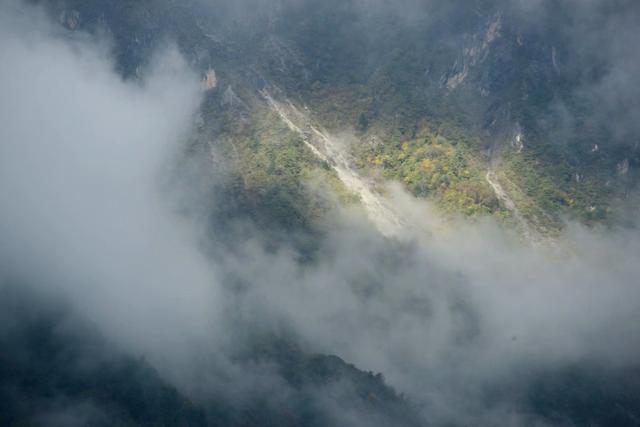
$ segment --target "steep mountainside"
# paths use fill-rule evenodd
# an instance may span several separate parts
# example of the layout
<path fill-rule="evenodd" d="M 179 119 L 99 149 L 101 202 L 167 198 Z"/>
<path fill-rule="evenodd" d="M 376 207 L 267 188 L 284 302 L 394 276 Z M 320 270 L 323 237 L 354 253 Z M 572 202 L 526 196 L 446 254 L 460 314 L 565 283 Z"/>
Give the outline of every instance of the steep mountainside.
<path fill-rule="evenodd" d="M 633 2 L 618 0 L 588 16 L 572 13 L 571 3 L 548 0 L 530 8 L 498 0 L 476 0 L 473 5 L 436 2 L 414 7 L 414 16 L 407 17 L 393 10 L 369 8 L 358 2 L 298 2 L 286 6 L 255 4 L 251 14 L 221 3 L 197 15 L 192 13 L 198 2 L 151 1 L 131 3 L 53 2 L 53 11 L 70 30 L 107 28 L 114 38 L 116 55 L 125 75 L 139 74 L 153 48 L 168 40 L 175 40 L 206 79 L 208 70 L 213 70 L 217 79 L 209 92 L 221 92 L 225 107 L 242 111 L 245 123 L 254 121 L 255 111 L 270 103 L 258 94 L 268 84 L 276 84 L 287 99 L 308 110 L 318 124 L 335 133 L 352 132 L 355 140 L 349 144 L 356 163 L 365 177 L 380 172 L 385 176 L 403 182 L 414 195 L 433 199 L 448 212 L 468 215 L 491 214 L 545 235 L 562 227 L 562 219 L 571 216 L 590 223 L 615 220 L 616 207 L 627 200 L 636 183 L 640 152 L 637 143 L 637 125 L 616 98 L 620 89 L 618 63 L 607 51 L 625 45 L 625 33 L 616 40 L 602 39 L 597 28 L 634 22 L 640 12 Z M 205 124 L 218 119 L 203 115 Z M 630 95 L 623 102 L 637 102 Z M 612 114 L 621 119 L 612 123 Z"/>
<path fill-rule="evenodd" d="M 389 269 L 387 276 L 372 266 L 363 277 L 349 277 L 375 331 L 388 327 L 386 318 L 376 315 L 375 294 L 400 313 L 415 311 L 428 318 L 439 309 L 428 296 L 422 299 L 409 292 L 397 301 L 380 282 L 396 275 L 405 280 L 403 267 L 417 261 L 404 256 L 413 243 L 395 237 L 414 236 L 424 232 L 400 203 L 395 204 L 393 180 L 415 198 L 428 200 L 444 218 L 485 224 L 487 218 L 534 246 L 554 240 L 571 220 L 588 226 L 621 224 L 636 200 L 640 169 L 640 125 L 633 113 L 638 111 L 640 64 L 628 42 L 640 27 L 640 5 L 635 0 L 613 0 L 576 7 L 574 0 L 541 0 L 532 5 L 506 0 L 401 1 L 329 0 L 229 1 L 221 0 L 27 0 L 43 8 L 59 24 L 52 37 L 80 43 L 88 39 L 99 39 L 112 54 L 119 79 L 141 83 L 153 65 L 158 50 L 174 45 L 200 78 L 202 100 L 176 163 L 195 175 L 190 190 L 207 205 L 205 214 L 183 202 L 184 215 L 206 216 L 206 235 L 199 244 L 210 258 L 238 256 L 216 272 L 235 303 L 250 294 L 242 264 L 256 251 L 277 255 L 264 261 L 276 263 L 292 252 L 296 265 L 285 264 L 286 274 L 265 278 L 264 283 L 311 279 L 333 228 L 343 231 L 331 213 L 360 211 L 380 234 L 361 245 L 386 245 L 374 262 Z M 233 377 L 205 396 L 190 393 L 162 376 L 143 359 L 120 351 L 90 326 L 67 331 L 67 325 L 86 323 L 63 303 L 48 311 L 48 303 L 9 287 L 0 304 L 0 370 L 0 424 L 17 425 L 98 425 L 352 426 L 457 425 L 425 414 L 407 397 L 387 384 L 383 377 L 318 349 L 278 321 L 242 335 L 230 359 L 234 369 L 253 373 L 237 396 Z M 587 360 L 584 365 L 505 370 L 513 376 L 471 388 L 503 423 L 510 419 L 501 406 L 506 401 L 531 420 L 557 425 L 640 425 L 638 368 L 621 371 Z M 444 304 L 453 312 L 450 328 L 453 349 L 480 346 L 481 334 L 470 325 L 480 317 L 454 285 L 467 279 L 455 267 L 445 273 L 431 260 L 415 281 L 422 283 L 427 270 L 438 287 L 442 276 L 453 284 Z M 395 342 L 377 342 L 373 349 L 385 348 L 405 370 L 412 366 Z M 227 308 L 243 327 L 254 327 L 239 305 Z M 505 348 L 517 355 L 518 336 L 507 335 Z M 465 402 L 453 402 L 451 412 L 466 412 Z M 367 335 L 365 322 L 349 326 Z M 615 39 L 602 29 L 620 28 Z M 344 320 L 321 318 L 334 327 Z M 431 378 L 441 380 L 447 373 L 435 372 Z"/>

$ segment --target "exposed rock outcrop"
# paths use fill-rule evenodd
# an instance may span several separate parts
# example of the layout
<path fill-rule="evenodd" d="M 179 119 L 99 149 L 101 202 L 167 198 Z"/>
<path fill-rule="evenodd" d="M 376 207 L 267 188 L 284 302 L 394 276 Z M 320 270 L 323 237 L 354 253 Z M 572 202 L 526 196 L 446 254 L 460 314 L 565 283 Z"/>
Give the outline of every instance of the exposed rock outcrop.
<path fill-rule="evenodd" d="M 213 68 L 209 68 L 208 70 L 201 81 L 201 85 L 202 85 L 204 91 L 209 91 L 217 88 L 218 82 L 217 76 L 215 71 Z"/>

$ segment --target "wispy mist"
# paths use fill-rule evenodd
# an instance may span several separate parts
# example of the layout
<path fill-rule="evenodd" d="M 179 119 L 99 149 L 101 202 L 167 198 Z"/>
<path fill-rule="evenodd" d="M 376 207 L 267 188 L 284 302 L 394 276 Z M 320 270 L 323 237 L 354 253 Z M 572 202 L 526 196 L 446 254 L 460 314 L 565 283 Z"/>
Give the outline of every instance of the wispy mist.
<path fill-rule="evenodd" d="M 360 212 L 334 210 L 312 260 L 305 262 L 294 247 L 271 249 L 264 234 L 254 229 L 222 243 L 216 235 L 204 235 L 208 225 L 178 214 L 170 178 L 185 142 L 190 136 L 201 96 L 197 75 L 174 47 L 166 46 L 136 80 L 123 80 L 115 71 L 106 40 L 61 32 L 37 10 L 11 4 L 0 6 L 0 267 L 2 279 L 27 283 L 42 293 L 66 297 L 111 340 L 131 354 L 146 356 L 166 377 L 198 396 L 220 381 L 233 397 L 255 390 L 290 392 L 280 377 L 265 366 L 239 366 L 232 357 L 252 326 L 262 332 L 295 336 L 309 352 L 335 354 L 363 369 L 383 373 L 388 383 L 408 396 L 428 422 L 495 425 L 499 420 L 514 425 L 538 422 L 537 414 L 520 399 L 535 375 L 581 364 L 617 369 L 635 368 L 640 354 L 640 264 L 640 235 L 636 229 L 614 230 L 587 229 L 572 223 L 552 247 L 532 248 L 506 233 L 491 221 L 445 223 L 431 207 L 397 189 L 391 192 L 394 203 L 417 227 L 410 240 L 390 240 L 379 235 Z M 366 425 L 361 414 L 342 414 L 333 401 L 325 403 L 342 425 Z M 222 195 L 198 194 L 194 204 L 225 203 Z M 630 76 L 613 74 L 613 91 L 629 86 Z M 234 251 L 214 251 L 213 260 L 200 250 L 204 243 Z M 518 392 L 490 400 L 487 390 L 512 390 Z M 366 2 L 367 7 L 384 7 L 384 2 Z"/>

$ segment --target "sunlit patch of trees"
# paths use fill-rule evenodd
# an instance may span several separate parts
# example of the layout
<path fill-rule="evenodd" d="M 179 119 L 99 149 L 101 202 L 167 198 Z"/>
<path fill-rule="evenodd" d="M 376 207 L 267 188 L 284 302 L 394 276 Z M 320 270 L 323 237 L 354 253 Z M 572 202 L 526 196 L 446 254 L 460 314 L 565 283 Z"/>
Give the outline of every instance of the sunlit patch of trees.
<path fill-rule="evenodd" d="M 468 154 L 463 144 L 455 144 L 443 136 L 432 132 L 428 132 L 420 137 L 392 144 L 382 144 L 369 148 L 363 155 L 364 161 L 368 165 L 380 168 L 386 178 L 403 182 L 411 193 L 419 197 L 431 198 L 437 201 L 448 212 L 469 215 L 500 213 L 500 205 L 491 189 L 484 180 L 482 167 L 473 157 Z"/>

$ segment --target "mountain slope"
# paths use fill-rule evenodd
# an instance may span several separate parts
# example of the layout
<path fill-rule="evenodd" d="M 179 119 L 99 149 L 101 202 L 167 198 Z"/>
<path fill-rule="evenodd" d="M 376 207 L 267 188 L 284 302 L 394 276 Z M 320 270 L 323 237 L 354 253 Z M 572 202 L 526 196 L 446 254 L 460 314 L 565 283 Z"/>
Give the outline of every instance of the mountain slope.
<path fill-rule="evenodd" d="M 618 63 L 620 57 L 591 49 L 618 48 L 628 39 L 607 40 L 597 29 L 621 24 L 621 34 L 637 28 L 638 7 L 632 1 L 592 2 L 574 14 L 571 1 L 542 0 L 533 8 L 502 0 L 435 2 L 400 1 L 401 8 L 374 0 L 247 2 L 39 0 L 59 24 L 52 36 L 74 43 L 89 39 L 108 40 L 119 78 L 143 86 L 157 49 L 173 44 L 201 78 L 201 104 L 174 164 L 162 170 L 162 181 L 176 169 L 188 188 L 178 196 L 179 214 L 205 223 L 196 231 L 198 247 L 214 265 L 223 306 L 222 325 L 233 352 L 217 343 L 193 356 L 205 365 L 199 385 L 211 376 L 216 384 L 203 394 L 185 390 L 133 354 L 124 354 L 89 328 L 66 334 L 65 326 L 85 324 L 65 307 L 46 313 L 47 304 L 9 295 L 2 338 L 2 423 L 46 425 L 51 414 L 62 423 L 144 425 L 470 425 L 516 424 L 521 425 L 638 425 L 637 363 L 620 368 L 600 354 L 592 357 L 583 341 L 621 345 L 596 338 L 614 322 L 625 332 L 636 317 L 627 314 L 629 262 L 625 255 L 586 257 L 602 268 L 593 270 L 567 255 L 538 277 L 543 255 L 512 242 L 481 242 L 482 250 L 466 250 L 482 238 L 503 232 L 481 227 L 496 223 L 535 244 L 560 234 L 568 218 L 589 225 L 614 224 L 635 195 L 640 163 L 636 125 L 620 105 L 634 112 L 635 98 L 612 93 L 631 86 L 633 65 Z M 422 246 L 422 231 L 408 212 L 386 183 L 397 180 L 410 195 L 425 199 L 461 230 L 457 241 Z M 382 375 L 360 370 L 381 365 L 422 384 L 420 408 L 386 384 Z M 475 352 L 486 345 L 497 348 L 478 357 L 510 360 L 494 372 L 473 372 Z M 617 284 L 610 301 L 583 297 L 593 282 L 613 278 Z M 314 323 L 304 331 L 331 340 L 320 345 L 296 334 L 298 323 Z M 351 341 L 368 344 L 355 358 Z M 594 311 L 594 329 L 582 326 Z M 624 240 L 612 240 L 611 246 L 626 248 Z M 190 278 L 176 277 L 176 286 L 185 285 Z M 601 306 L 617 311 L 600 314 Z"/>

